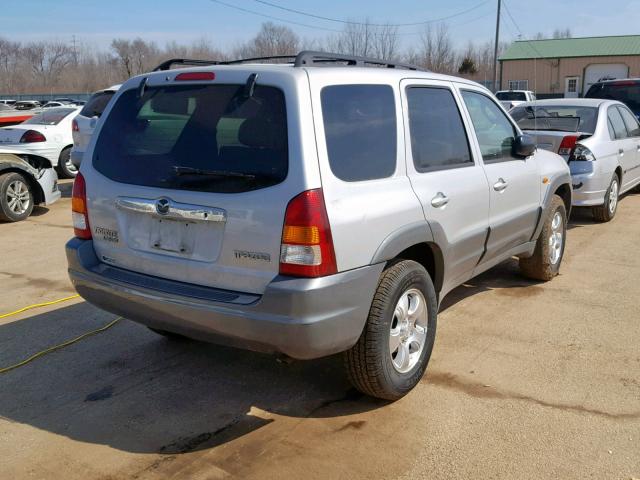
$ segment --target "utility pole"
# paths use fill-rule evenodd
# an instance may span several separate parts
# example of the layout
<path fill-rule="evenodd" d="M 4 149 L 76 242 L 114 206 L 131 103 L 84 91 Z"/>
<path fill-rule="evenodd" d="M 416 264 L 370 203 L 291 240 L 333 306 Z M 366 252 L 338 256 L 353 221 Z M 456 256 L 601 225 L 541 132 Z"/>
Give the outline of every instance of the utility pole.
<path fill-rule="evenodd" d="M 493 73 L 493 86 L 494 92 L 498 90 L 497 80 L 498 60 L 497 58 L 498 54 L 499 42 L 500 24 L 501 4 L 501 0 L 498 0 L 497 7 L 496 27 L 495 38 L 494 52 Z"/>
<path fill-rule="evenodd" d="M 78 61 L 76 44 L 76 36 L 75 34 L 72 36 L 73 52 L 74 63 L 77 67 Z"/>

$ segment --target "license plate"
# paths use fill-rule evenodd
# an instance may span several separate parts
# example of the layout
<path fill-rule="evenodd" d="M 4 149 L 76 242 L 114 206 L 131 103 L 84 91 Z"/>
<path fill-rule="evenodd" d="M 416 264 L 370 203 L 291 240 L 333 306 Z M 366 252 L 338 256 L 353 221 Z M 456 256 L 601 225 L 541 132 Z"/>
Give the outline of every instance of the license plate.
<path fill-rule="evenodd" d="M 151 226 L 150 243 L 150 247 L 159 250 L 189 255 L 193 253 L 194 241 L 196 235 L 194 223 L 176 221 L 164 219 L 154 219 Z"/>

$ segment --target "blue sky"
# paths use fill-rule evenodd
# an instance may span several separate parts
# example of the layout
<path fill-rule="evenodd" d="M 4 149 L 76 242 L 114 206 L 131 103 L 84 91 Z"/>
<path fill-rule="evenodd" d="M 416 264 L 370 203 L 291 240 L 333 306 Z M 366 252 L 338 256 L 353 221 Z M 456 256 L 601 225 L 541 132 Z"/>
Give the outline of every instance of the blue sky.
<path fill-rule="evenodd" d="M 137 36 L 163 44 L 168 41 L 188 42 L 202 37 L 224 48 L 232 47 L 254 35 L 266 18 L 233 9 L 210 0 L 2 0 L 0 17 L 0 36 L 22 41 L 54 38 L 71 42 L 73 34 L 81 42 L 106 49 L 113 37 L 133 38 Z M 471 11 L 448 20 L 452 37 L 457 45 L 462 46 L 470 40 L 479 43 L 492 38 L 495 27 L 495 11 L 497 0 L 450 0 L 446 1 L 416 0 L 321 0 L 269 0 L 275 4 L 323 16 L 341 19 L 360 19 L 366 16 L 374 23 L 402 23 L 424 21 L 445 17 L 476 7 Z M 550 32 L 557 28 L 570 28 L 575 36 L 640 34 L 640 0 L 504 0 L 524 36 L 533 36 L 537 31 Z M 302 37 L 312 39 L 332 34 L 321 29 L 340 29 L 340 24 L 298 15 L 271 7 L 254 0 L 223 0 L 235 6 L 318 28 L 287 24 Z M 519 30 L 505 13 L 502 25 L 503 40 L 514 40 Z M 405 47 L 415 41 L 418 27 L 400 28 Z"/>

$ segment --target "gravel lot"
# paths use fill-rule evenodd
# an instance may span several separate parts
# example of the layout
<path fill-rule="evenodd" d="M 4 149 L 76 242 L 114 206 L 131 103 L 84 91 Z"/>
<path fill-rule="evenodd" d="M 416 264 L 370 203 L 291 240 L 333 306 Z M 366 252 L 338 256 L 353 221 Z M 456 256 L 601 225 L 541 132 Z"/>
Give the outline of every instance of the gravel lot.
<path fill-rule="evenodd" d="M 549 284 L 535 284 L 518 275 L 516 262 L 507 262 L 453 292 L 445 301 L 432 360 L 423 382 L 409 396 L 393 404 L 371 400 L 352 391 L 342 373 L 339 357 L 310 362 L 282 363 L 268 356 L 188 341 L 171 342 L 130 321 L 121 321 L 110 329 L 0 376 L 0 478 L 93 479 L 341 478 L 510 479 L 633 479 L 640 473 L 640 193 L 622 198 L 617 218 L 609 225 L 594 224 L 584 212 L 574 216 L 561 275 Z M 3 250 L 0 256 L 0 314 L 28 305 L 74 294 L 67 277 L 63 245 L 70 236 L 70 183 L 64 182 L 65 198 L 48 209 L 40 208 L 25 223 L 0 225 Z M 78 300 L 74 300 L 0 320 L 0 369 L 38 351 L 104 325 L 115 317 Z"/>

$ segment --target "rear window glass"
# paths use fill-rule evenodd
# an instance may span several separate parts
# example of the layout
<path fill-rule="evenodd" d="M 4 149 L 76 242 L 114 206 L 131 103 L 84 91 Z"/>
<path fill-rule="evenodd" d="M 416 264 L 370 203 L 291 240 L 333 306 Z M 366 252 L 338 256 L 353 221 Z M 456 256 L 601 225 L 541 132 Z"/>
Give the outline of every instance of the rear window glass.
<path fill-rule="evenodd" d="M 104 111 L 108 103 L 115 93 L 111 91 L 104 92 L 100 92 L 93 95 L 91 97 L 84 106 L 79 115 L 86 117 L 91 118 L 95 116 L 100 117 Z"/>
<path fill-rule="evenodd" d="M 497 92 L 496 97 L 501 101 L 527 101 L 526 94 L 523 92 L 508 91 L 506 92 Z"/>
<path fill-rule="evenodd" d="M 598 109 L 594 107 L 586 107 L 559 105 L 545 105 L 543 106 L 518 106 L 511 110 L 510 114 L 518 124 L 522 130 L 538 130 L 580 132 L 593 134 L 596 127 L 598 115 Z"/>
<path fill-rule="evenodd" d="M 252 96 L 245 95 L 245 85 L 190 85 L 147 88 L 140 99 L 137 89 L 125 91 L 118 99 L 99 134 L 93 157 L 94 168 L 109 178 L 118 182 L 162 188 L 227 193 L 242 192 L 275 185 L 286 178 L 288 167 L 287 127 L 284 94 L 277 88 L 257 85 Z"/>
<path fill-rule="evenodd" d="M 321 92 L 321 99 L 326 143 L 331 171 L 337 178 L 347 181 L 360 181 L 390 177 L 395 172 L 397 153 L 397 130 L 394 94 L 391 85 L 337 85 L 323 88 Z"/>
<path fill-rule="evenodd" d="M 76 110 L 75 108 L 54 108 L 56 107 L 48 109 L 47 111 L 38 114 L 23 122 L 23 124 L 51 125 L 56 125 L 60 123 L 63 119 Z"/>

